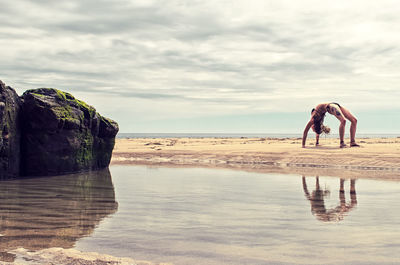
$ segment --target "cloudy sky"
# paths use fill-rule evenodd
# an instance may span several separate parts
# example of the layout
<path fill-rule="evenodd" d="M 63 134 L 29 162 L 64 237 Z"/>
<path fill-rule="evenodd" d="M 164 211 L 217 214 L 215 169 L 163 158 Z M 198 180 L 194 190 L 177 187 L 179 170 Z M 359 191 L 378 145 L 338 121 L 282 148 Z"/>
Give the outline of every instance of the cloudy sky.
<path fill-rule="evenodd" d="M 351 110 L 359 119 L 359 132 L 379 132 L 400 133 L 400 3 L 396 1 L 348 1 L 215 0 L 75 0 L 63 1 L 41 0 L 0 0 L 0 79 L 21 94 L 26 89 L 42 87 L 55 87 L 69 92 L 92 105 L 102 114 L 118 121 L 121 132 L 225 132 L 238 133 L 283 132 L 302 133 L 313 106 L 322 102 L 338 102 Z M 337 120 L 328 119 L 329 126 L 336 127 Z"/>

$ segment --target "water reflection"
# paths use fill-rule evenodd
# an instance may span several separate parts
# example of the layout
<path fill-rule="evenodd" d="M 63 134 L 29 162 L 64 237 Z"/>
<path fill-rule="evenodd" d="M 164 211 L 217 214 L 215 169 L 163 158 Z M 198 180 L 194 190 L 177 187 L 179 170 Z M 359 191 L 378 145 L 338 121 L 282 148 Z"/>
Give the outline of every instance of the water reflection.
<path fill-rule="evenodd" d="M 346 204 L 345 192 L 344 185 L 345 179 L 341 178 L 339 185 L 339 205 L 333 208 L 326 209 L 325 204 L 325 198 L 330 195 L 330 190 L 326 189 L 321 189 L 318 175 L 315 179 L 315 189 L 310 193 L 307 186 L 306 178 L 304 175 L 302 178 L 302 183 L 305 196 L 310 201 L 312 214 L 315 215 L 318 220 L 325 222 L 338 222 L 344 219 L 348 212 L 350 212 L 357 205 L 357 201 L 355 185 L 355 179 L 350 179 L 350 202 Z"/>
<path fill-rule="evenodd" d="M 115 199 L 114 189 L 109 169 L 95 172 L 62 176 L 4 181 L 0 182 L 0 261 L 13 261 L 13 256 L 7 253 L 7 250 L 23 247 L 29 250 L 38 250 L 53 247 L 71 248 L 78 239 L 90 235 L 103 218 L 116 212 L 118 205 Z"/>

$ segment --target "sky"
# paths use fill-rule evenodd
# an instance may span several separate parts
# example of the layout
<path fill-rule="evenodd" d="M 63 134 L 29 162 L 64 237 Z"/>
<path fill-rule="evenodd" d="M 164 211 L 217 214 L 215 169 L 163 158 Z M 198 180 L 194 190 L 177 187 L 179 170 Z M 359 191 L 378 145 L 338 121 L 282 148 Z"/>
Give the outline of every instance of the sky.
<path fill-rule="evenodd" d="M 0 79 L 21 94 L 28 89 L 43 87 L 53 87 L 69 92 L 93 106 L 103 115 L 118 121 L 121 132 L 232 133 L 302 133 L 313 106 L 323 102 L 338 102 L 350 110 L 358 119 L 358 133 L 400 133 L 400 3 L 396 1 L 342 1 L 228 0 L 191 0 L 72 0 L 64 1 L 42 0 L 0 0 Z M 326 122 L 336 131 L 339 122 L 329 117 Z"/>

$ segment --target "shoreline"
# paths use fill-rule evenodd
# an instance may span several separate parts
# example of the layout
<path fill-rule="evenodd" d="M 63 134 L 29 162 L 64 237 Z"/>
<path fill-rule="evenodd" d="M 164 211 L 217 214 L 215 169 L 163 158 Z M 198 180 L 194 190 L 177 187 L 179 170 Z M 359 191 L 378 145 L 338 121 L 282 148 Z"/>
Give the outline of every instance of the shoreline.
<path fill-rule="evenodd" d="M 320 138 L 321 146 L 316 147 L 313 139 L 308 138 L 306 148 L 301 148 L 301 138 L 242 138 L 151 138 L 117 139 L 114 150 L 111 164 L 148 165 L 174 167 L 199 167 L 222 168 L 271 173 L 333 176 L 347 178 L 372 178 L 400 180 L 400 138 L 360 138 L 356 140 L 362 147 L 344 148 L 339 148 L 339 140 L 334 138 Z"/>
<path fill-rule="evenodd" d="M 155 263 L 144 260 L 137 260 L 127 257 L 119 257 L 97 252 L 91 252 L 81 251 L 74 248 L 69 248 L 53 247 L 34 251 L 21 248 L 10 250 L 6 253 L 3 253 L 3 260 L 0 260 L 1 264 L 17 265 L 36 264 L 53 264 L 66 265 L 70 264 L 91 265 L 102 265 L 106 264 L 125 265 L 174 265 L 171 263 Z"/>

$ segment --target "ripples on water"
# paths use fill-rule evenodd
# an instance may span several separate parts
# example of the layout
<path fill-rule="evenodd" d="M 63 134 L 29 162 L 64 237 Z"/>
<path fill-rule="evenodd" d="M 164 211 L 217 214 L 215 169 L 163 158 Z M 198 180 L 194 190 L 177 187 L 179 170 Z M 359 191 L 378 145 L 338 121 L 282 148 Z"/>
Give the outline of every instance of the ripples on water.
<path fill-rule="evenodd" d="M 13 256 L 6 251 L 19 247 L 36 250 L 52 247 L 74 248 L 84 251 L 92 251 L 158 262 L 170 262 L 177 264 L 394 264 L 400 261 L 400 233 L 398 228 L 400 209 L 398 202 L 399 182 L 361 179 L 355 180 L 323 177 L 253 173 L 225 170 L 181 168 L 162 168 L 138 166 L 111 166 L 112 180 L 108 171 L 62 177 L 17 180 L 1 182 L 0 193 L 0 251 L 3 259 L 13 260 Z"/>
<path fill-rule="evenodd" d="M 0 185 L 0 261 L 12 262 L 16 256 L 6 251 L 22 247 L 29 250 L 39 250 L 53 247 L 72 248 L 78 239 L 91 235 L 101 220 L 105 217 L 116 212 L 118 207 L 109 170 L 105 170 L 92 173 L 63 176 L 2 181 Z"/>

